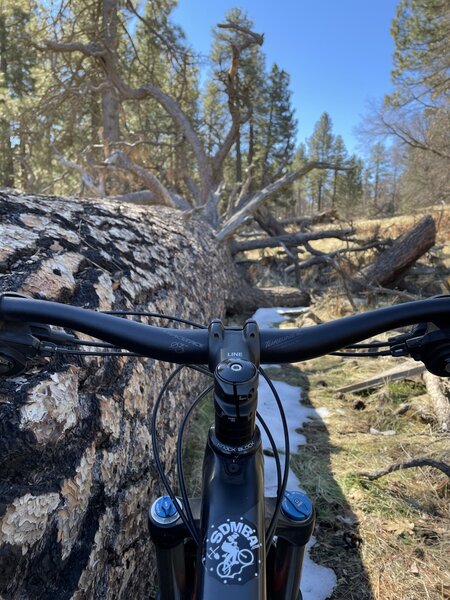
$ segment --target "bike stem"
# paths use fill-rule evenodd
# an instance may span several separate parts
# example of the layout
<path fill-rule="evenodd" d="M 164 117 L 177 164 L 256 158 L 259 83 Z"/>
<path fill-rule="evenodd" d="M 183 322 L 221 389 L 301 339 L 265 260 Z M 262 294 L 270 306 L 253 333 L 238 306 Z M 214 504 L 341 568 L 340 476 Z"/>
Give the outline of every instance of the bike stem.
<path fill-rule="evenodd" d="M 241 452 L 255 441 L 255 421 L 257 406 L 258 372 L 260 353 L 259 328 L 256 322 L 252 320 L 247 321 L 242 329 L 225 328 L 219 320 L 214 320 L 209 327 L 209 369 L 214 372 L 214 396 L 215 416 L 214 441 L 222 448 L 234 448 L 237 452 Z"/>

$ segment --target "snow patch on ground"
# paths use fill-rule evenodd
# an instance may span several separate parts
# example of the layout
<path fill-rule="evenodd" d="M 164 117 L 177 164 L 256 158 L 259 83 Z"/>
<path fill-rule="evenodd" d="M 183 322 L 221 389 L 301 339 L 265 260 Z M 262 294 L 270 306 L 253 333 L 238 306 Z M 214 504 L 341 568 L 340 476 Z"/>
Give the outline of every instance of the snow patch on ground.
<path fill-rule="evenodd" d="M 252 319 L 256 320 L 260 328 L 260 329 L 269 328 L 280 323 L 289 319 L 289 315 L 284 314 L 288 309 L 281 307 L 273 307 L 271 308 L 260 308 L 253 314 Z M 291 309 L 292 311 L 296 311 L 296 315 L 303 310 L 303 306 L 295 309 Z"/>
<path fill-rule="evenodd" d="M 316 540 L 313 535 L 308 545 L 304 561 L 302 577 L 301 588 L 303 600 L 323 600 L 331 596 L 337 583 L 336 573 L 328 567 L 324 567 L 316 563 L 310 558 L 309 551 L 311 547 L 315 544 Z"/>
<path fill-rule="evenodd" d="M 291 451 L 295 452 L 299 446 L 306 443 L 306 437 L 297 431 L 309 420 L 314 419 L 321 420 L 330 414 L 326 408 L 315 409 L 301 404 L 301 388 L 293 386 L 281 381 L 272 381 L 280 396 L 287 419 Z M 309 554 L 309 550 L 315 542 L 315 538 L 311 538 L 305 557 L 301 588 L 304 600 L 324 600 L 330 597 L 337 581 L 336 575 L 332 569 L 320 565 L 312 561 Z M 284 446 L 284 436 L 281 422 L 273 395 L 266 381 L 261 376 L 258 393 L 258 411 L 268 426 L 274 439 L 276 447 L 281 450 Z M 274 308 L 258 309 L 253 316 L 261 328 L 267 328 L 287 320 L 286 312 L 297 314 L 302 308 L 288 309 L 280 307 Z M 276 496 L 277 482 L 275 458 L 265 455 L 265 492 L 267 496 Z M 290 468 L 287 489 L 290 490 L 302 489 L 299 481 Z M 272 450 L 267 435 L 262 431 L 263 445 L 264 449 Z M 284 455 L 280 454 L 280 458 L 283 469 Z"/>

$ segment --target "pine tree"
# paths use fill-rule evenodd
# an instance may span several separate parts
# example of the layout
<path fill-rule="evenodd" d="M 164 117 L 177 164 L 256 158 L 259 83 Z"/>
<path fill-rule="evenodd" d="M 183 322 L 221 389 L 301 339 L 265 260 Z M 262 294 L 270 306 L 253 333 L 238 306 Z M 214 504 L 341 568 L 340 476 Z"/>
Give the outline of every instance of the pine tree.
<path fill-rule="evenodd" d="M 421 202 L 433 203 L 449 198 L 450 178 L 450 157 L 448 140 L 450 136 L 449 84 L 450 68 L 450 4 L 445 0 L 400 0 L 391 30 L 395 45 L 393 76 L 394 93 L 386 97 L 382 112 L 382 122 L 389 134 L 394 134 L 404 147 L 404 175 L 399 189 L 404 194 L 403 205 L 416 206 L 418 196 Z"/>
<path fill-rule="evenodd" d="M 381 143 L 376 143 L 371 149 L 368 165 L 369 164 L 370 181 L 372 193 L 372 201 L 375 208 L 380 208 L 382 202 L 382 198 L 384 194 L 384 185 L 388 170 L 388 159 L 386 147 Z"/>
<path fill-rule="evenodd" d="M 420 99 L 424 102 L 434 99 L 445 98 L 448 93 L 448 82 L 450 66 L 450 4 L 445 0 L 400 0 L 392 25 L 391 32 L 395 43 L 393 81 L 396 88 L 394 99 L 402 103 L 411 100 Z"/>
<path fill-rule="evenodd" d="M 197 69 L 194 55 L 186 41 L 185 35 L 181 28 L 172 22 L 171 14 L 177 3 L 175 0 L 158 0 L 147 3 L 137 26 L 135 52 L 130 63 L 130 83 L 138 87 L 148 82 L 158 85 L 163 92 L 175 98 L 184 112 L 192 122 L 198 122 L 199 100 Z M 190 192 L 186 184 L 188 172 L 193 170 L 190 150 L 173 121 L 159 103 L 149 98 L 133 107 L 127 107 L 126 117 L 130 141 L 148 142 L 133 153 L 133 157 L 141 164 L 157 175 L 159 179 L 182 195 L 189 197 Z"/>
<path fill-rule="evenodd" d="M 224 137 L 231 122 L 230 109 L 239 113 L 241 124 L 234 147 L 234 161 L 233 168 L 228 160 L 227 179 L 229 183 L 240 182 L 244 179 L 244 168 L 254 163 L 260 137 L 258 118 L 261 111 L 262 92 L 265 80 L 265 58 L 258 45 L 252 45 L 241 52 L 236 74 L 233 76 L 236 84 L 232 98 L 225 92 L 230 68 L 234 70 L 232 47 L 241 45 L 246 36 L 238 31 L 225 29 L 215 29 L 214 36 L 210 58 L 212 66 L 212 73 L 207 87 L 209 97 L 216 99 L 225 110 L 221 111 L 217 110 L 209 117 L 209 129 L 213 128 L 218 137 Z M 253 22 L 240 8 L 233 8 L 226 13 L 225 21 L 234 23 L 248 30 L 253 29 Z M 211 121 L 215 116 L 215 123 Z"/>
<path fill-rule="evenodd" d="M 293 211 L 294 215 L 304 215 L 310 212 L 311 207 L 308 201 L 308 181 L 306 177 L 295 181 L 292 187 Z M 307 152 L 304 144 L 299 144 L 295 152 L 292 167 L 295 170 L 302 168 L 307 162 Z"/>
<path fill-rule="evenodd" d="M 31 96 L 34 91 L 35 83 L 32 71 L 33 67 L 36 62 L 36 52 L 24 44 L 18 44 L 17 41 L 23 38 L 33 18 L 29 2 L 12 1 L 4 1 L 0 15 L 0 186 L 12 187 L 16 185 L 25 186 L 27 177 L 25 156 L 27 144 L 26 124 L 22 112 L 26 105 L 27 97 Z"/>
<path fill-rule="evenodd" d="M 347 159 L 347 150 L 343 139 L 341 135 L 336 135 L 334 142 L 332 153 L 333 157 L 333 163 L 336 165 L 343 166 Z M 345 176 L 345 172 L 334 170 L 333 176 L 332 193 L 331 204 L 332 210 L 339 203 L 340 197 L 340 193 L 342 189 L 341 182 Z"/>
<path fill-rule="evenodd" d="M 348 158 L 348 163 L 352 168 L 340 173 L 340 177 L 338 178 L 336 204 L 341 215 L 348 219 L 353 219 L 358 213 L 358 209 L 362 207 L 363 191 L 363 180 L 364 164 L 361 158 L 354 154 Z"/>
<path fill-rule="evenodd" d="M 290 78 L 288 73 L 274 64 L 269 74 L 268 83 L 265 93 L 265 103 L 264 110 L 259 119 L 260 123 L 259 130 L 262 155 L 261 166 L 261 187 L 265 186 L 274 178 L 281 176 L 292 163 L 294 156 L 297 125 L 291 101 L 291 92 L 289 88 Z"/>
<path fill-rule="evenodd" d="M 314 161 L 331 162 L 333 158 L 333 152 L 334 136 L 332 132 L 332 121 L 328 113 L 324 112 L 315 126 L 311 137 L 307 140 L 309 159 Z M 310 175 L 309 179 L 311 192 L 317 204 L 317 210 L 320 212 L 324 207 L 326 200 L 330 195 L 330 187 L 331 179 L 329 171 L 321 170 Z"/>

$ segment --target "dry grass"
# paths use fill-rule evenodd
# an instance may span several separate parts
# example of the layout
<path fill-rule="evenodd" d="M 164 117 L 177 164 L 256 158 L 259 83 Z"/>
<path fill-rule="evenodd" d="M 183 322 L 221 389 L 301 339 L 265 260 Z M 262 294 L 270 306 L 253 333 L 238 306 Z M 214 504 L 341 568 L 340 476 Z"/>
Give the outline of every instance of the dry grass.
<path fill-rule="evenodd" d="M 375 471 L 396 462 L 402 462 L 418 456 L 428 456 L 449 462 L 449 439 L 424 421 L 413 409 L 398 417 L 395 410 L 404 402 L 424 401 L 425 388 L 420 379 L 392 383 L 370 393 L 344 394 L 335 392 L 340 386 L 369 377 L 393 366 L 393 359 L 341 359 L 337 357 L 324 357 L 299 365 L 292 365 L 285 376 L 291 383 L 304 384 L 311 405 L 328 407 L 330 414 L 325 424 L 316 421 L 303 428 L 309 443 L 291 458 L 293 468 L 316 504 L 318 512 L 317 543 L 313 550 L 318 560 L 334 569 L 338 576 L 338 586 L 332 598 L 336 600 L 417 600 L 422 599 L 441 600 L 450 598 L 449 480 L 444 474 L 428 468 L 401 471 L 371 482 L 358 475 L 360 471 Z M 335 297 L 315 310 L 326 320 L 349 313 L 348 306 Z"/>

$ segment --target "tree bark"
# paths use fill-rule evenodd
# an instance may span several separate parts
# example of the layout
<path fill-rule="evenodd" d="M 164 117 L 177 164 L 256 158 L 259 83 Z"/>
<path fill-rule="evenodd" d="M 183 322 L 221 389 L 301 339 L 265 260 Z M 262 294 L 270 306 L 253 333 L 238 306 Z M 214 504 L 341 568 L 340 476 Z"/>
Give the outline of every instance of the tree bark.
<path fill-rule="evenodd" d="M 279 306 L 288 307 L 295 307 L 306 306 L 310 304 L 310 297 L 308 293 L 304 291 L 289 287 L 263 288 L 259 288 L 246 285 L 241 282 L 239 288 L 239 294 L 235 294 L 227 299 L 227 313 L 233 314 L 251 313 L 255 311 L 255 306 L 260 308 L 267 307 Z"/>
<path fill-rule="evenodd" d="M 109 146 L 112 142 L 117 142 L 120 138 L 119 116 L 120 104 L 115 91 L 112 85 L 103 86 L 101 93 L 102 103 L 102 114 L 103 136 L 104 143 Z M 117 30 L 118 20 L 118 4 L 117 0 L 102 0 L 102 35 L 105 48 L 110 52 L 116 52 L 118 44 L 118 34 Z"/>
<path fill-rule="evenodd" d="M 391 247 L 383 252 L 374 263 L 365 268 L 353 279 L 352 284 L 355 289 L 360 289 L 369 286 L 386 286 L 393 283 L 419 259 L 424 254 L 435 244 L 436 228 L 434 220 L 430 215 L 424 217 L 412 228 L 395 240 Z"/>
<path fill-rule="evenodd" d="M 288 234 L 281 223 L 276 219 L 268 208 L 264 206 L 262 206 L 255 212 L 254 217 L 255 219 L 262 229 L 267 233 L 272 236 L 280 236 Z"/>
<path fill-rule="evenodd" d="M 152 458 L 149 420 L 157 393 L 171 369 L 163 363 L 145 359 L 80 357 L 57 358 L 23 376 L 0 381 L 0 596 L 13 600 L 49 597 L 55 598 L 121 600 L 154 596 L 152 580 L 154 557 L 147 530 L 146 513 L 153 499 L 162 491 Z M 178 315 L 202 322 L 224 315 L 229 264 L 226 252 L 215 243 L 211 230 L 196 217 L 172 209 L 129 206 L 117 203 L 8 193 L 0 193 L 0 291 L 19 291 L 32 296 L 102 310 L 135 308 Z M 197 372 L 185 372 L 170 391 L 159 421 L 160 444 L 168 475 L 173 479 L 176 436 L 184 408 L 206 383 Z"/>
<path fill-rule="evenodd" d="M 428 372 L 426 372 L 422 375 L 426 385 L 427 391 L 432 403 L 434 415 L 435 415 L 441 429 L 444 431 L 450 432 L 450 386 L 448 382 Z"/>

